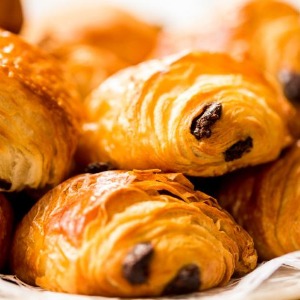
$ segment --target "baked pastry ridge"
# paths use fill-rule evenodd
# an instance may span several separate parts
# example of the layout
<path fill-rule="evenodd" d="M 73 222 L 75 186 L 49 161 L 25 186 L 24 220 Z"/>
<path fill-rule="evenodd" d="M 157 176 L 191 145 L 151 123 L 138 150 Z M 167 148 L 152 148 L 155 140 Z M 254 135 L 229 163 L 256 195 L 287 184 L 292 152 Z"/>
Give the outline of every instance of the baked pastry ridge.
<path fill-rule="evenodd" d="M 67 74 L 57 61 L 39 49 L 25 42 L 20 37 L 6 31 L 0 31 L 0 74 L 1 78 L 0 107 L 0 159 L 0 191 L 15 191 L 27 188 L 37 189 L 56 185 L 65 178 L 69 171 L 72 157 L 76 148 L 84 114 L 84 110 L 78 94 Z"/>
<path fill-rule="evenodd" d="M 218 198 L 222 206 L 230 212 L 241 226 L 246 229 L 253 238 L 260 258 L 262 260 L 268 260 L 300 249 L 299 240 L 299 217 L 298 203 L 300 196 L 298 179 L 300 150 L 299 142 L 285 151 L 276 161 L 249 169 L 245 169 L 229 175 L 224 179 Z"/>
<path fill-rule="evenodd" d="M 214 286 L 227 284 L 233 273 L 243 275 L 256 267 L 256 253 L 251 239 L 245 231 L 237 225 L 229 214 L 220 208 L 215 199 L 195 190 L 189 181 L 181 174 L 163 174 L 156 170 L 136 171 L 110 171 L 94 174 L 81 174 L 66 181 L 46 194 L 23 219 L 17 230 L 14 240 L 12 254 L 12 267 L 17 276 L 27 283 L 35 284 L 50 290 L 93 295 L 129 297 L 187 293 L 207 289 Z"/>
<path fill-rule="evenodd" d="M 144 169 L 159 168 L 166 172 L 180 172 L 194 176 L 216 176 L 247 166 L 262 163 L 276 158 L 282 149 L 291 143 L 292 139 L 287 127 L 287 122 L 282 107 L 278 103 L 286 104 L 287 102 L 260 72 L 249 63 L 237 61 L 225 54 L 201 52 L 185 52 L 160 59 L 148 61 L 117 73 L 101 84 L 85 101 L 88 115 L 79 146 L 77 160 L 81 163 L 87 164 L 94 161 L 108 161 L 120 169 Z"/>

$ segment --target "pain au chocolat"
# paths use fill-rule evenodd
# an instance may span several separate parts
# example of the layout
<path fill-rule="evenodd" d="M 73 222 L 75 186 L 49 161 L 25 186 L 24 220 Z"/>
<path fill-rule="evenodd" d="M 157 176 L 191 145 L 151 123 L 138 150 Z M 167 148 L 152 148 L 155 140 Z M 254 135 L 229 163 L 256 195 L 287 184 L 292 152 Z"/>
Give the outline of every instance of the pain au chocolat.
<path fill-rule="evenodd" d="M 95 161 L 106 161 L 121 169 L 140 169 L 159 168 L 165 171 L 181 172 L 193 176 L 216 176 L 243 167 L 261 163 L 275 159 L 283 148 L 287 146 L 291 141 L 283 111 L 288 102 L 278 94 L 260 72 L 246 62 L 239 62 L 223 53 L 185 52 L 161 59 L 148 61 L 122 71 L 106 80 L 85 101 L 89 121 L 85 124 L 78 152 L 77 159 L 80 163 L 85 164 Z"/>
<path fill-rule="evenodd" d="M 163 174 L 156 170 L 143 171 L 109 171 L 93 174 L 82 174 L 67 180 L 50 191 L 36 204 L 20 223 L 14 238 L 12 253 L 12 268 L 19 278 L 28 283 L 37 285 L 49 290 L 83 294 L 122 297 L 154 296 L 194 292 L 226 284 L 233 274 L 243 275 L 255 268 L 257 258 L 252 239 L 242 228 L 235 223 L 231 216 L 218 205 L 215 199 L 199 191 L 195 191 L 191 183 L 181 174 L 172 173 Z"/>
<path fill-rule="evenodd" d="M 300 192 L 299 187 L 300 181 L 299 177 L 300 163 L 300 142 L 285 151 L 281 157 L 276 161 L 253 168 L 241 170 L 239 172 L 228 175 L 223 182 L 218 198 L 223 206 L 232 213 L 237 222 L 243 226 L 253 238 L 260 258 L 263 259 L 270 259 L 293 251 L 300 250 L 299 235 L 299 208 Z"/>
<path fill-rule="evenodd" d="M 77 145 L 83 111 L 80 100 L 75 88 L 69 80 L 67 75 L 56 60 L 45 53 L 23 41 L 20 37 L 6 31 L 0 31 L 0 74 L 1 78 L 0 91 L 0 191 L 15 191 L 27 188 L 36 189 L 54 186 L 63 180 L 67 175 L 69 171 L 73 154 Z"/>

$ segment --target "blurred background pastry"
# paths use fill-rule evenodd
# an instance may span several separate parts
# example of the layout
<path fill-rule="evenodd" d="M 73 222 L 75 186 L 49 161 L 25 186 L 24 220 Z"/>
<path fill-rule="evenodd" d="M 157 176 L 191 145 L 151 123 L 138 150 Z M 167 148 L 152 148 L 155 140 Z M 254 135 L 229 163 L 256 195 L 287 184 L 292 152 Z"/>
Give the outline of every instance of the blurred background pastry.
<path fill-rule="evenodd" d="M 85 3 L 75 2 L 70 6 L 66 6 L 58 11 L 46 14 L 37 21 L 27 20 L 23 29 L 22 34 L 28 41 L 39 46 L 57 58 L 68 66 L 82 96 L 85 96 L 102 81 L 107 77 L 117 71 L 130 65 L 138 63 L 146 59 L 155 46 L 157 41 L 157 35 L 159 31 L 159 27 L 153 24 L 148 23 L 125 10 L 98 1 L 90 2 Z"/>

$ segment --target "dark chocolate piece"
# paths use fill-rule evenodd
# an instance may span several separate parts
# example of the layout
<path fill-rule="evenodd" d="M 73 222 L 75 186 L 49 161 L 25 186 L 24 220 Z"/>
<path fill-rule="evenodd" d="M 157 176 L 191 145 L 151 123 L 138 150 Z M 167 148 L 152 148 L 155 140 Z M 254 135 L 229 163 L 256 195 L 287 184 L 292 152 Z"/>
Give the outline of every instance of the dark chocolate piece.
<path fill-rule="evenodd" d="M 122 267 L 123 276 L 132 284 L 141 284 L 146 282 L 148 278 L 149 274 L 149 265 L 154 252 L 153 246 L 149 243 L 141 243 L 134 246 L 131 250 L 127 255 L 124 260 Z"/>
<path fill-rule="evenodd" d="M 232 146 L 223 153 L 226 162 L 232 161 L 240 158 L 244 155 L 243 154 L 250 152 L 250 151 L 253 147 L 253 140 L 250 136 L 245 139 L 246 140 L 241 140 L 232 145 Z"/>
<path fill-rule="evenodd" d="M 175 278 L 172 279 L 165 288 L 163 292 L 163 295 L 176 295 L 190 293 L 194 292 L 199 291 L 201 283 L 200 280 L 200 271 L 197 265 L 193 264 L 189 264 L 180 269 Z"/>
<path fill-rule="evenodd" d="M 6 180 L 2 179 L 0 179 L 0 188 L 4 190 L 10 190 L 10 189 L 12 185 L 12 183 Z"/>
<path fill-rule="evenodd" d="M 182 198 L 175 194 L 174 194 L 167 190 L 160 190 L 157 192 L 161 195 L 165 195 L 170 196 L 176 198 L 180 200 L 182 200 Z"/>
<path fill-rule="evenodd" d="M 300 74 L 295 72 L 289 71 L 282 71 L 279 75 L 279 79 L 281 82 L 283 86 L 283 92 L 287 99 L 294 103 L 299 104 L 300 104 Z"/>
<path fill-rule="evenodd" d="M 218 120 L 220 119 L 222 111 L 222 105 L 219 103 L 212 103 L 206 106 L 205 106 L 201 115 L 194 119 L 191 126 L 191 133 L 195 136 L 197 140 L 199 140 L 204 137 L 209 138 L 211 135 L 211 128 L 214 123 Z"/>
<path fill-rule="evenodd" d="M 111 164 L 107 162 L 95 162 L 91 163 L 85 168 L 84 173 L 89 173 L 93 174 L 115 169 L 112 164 Z"/>

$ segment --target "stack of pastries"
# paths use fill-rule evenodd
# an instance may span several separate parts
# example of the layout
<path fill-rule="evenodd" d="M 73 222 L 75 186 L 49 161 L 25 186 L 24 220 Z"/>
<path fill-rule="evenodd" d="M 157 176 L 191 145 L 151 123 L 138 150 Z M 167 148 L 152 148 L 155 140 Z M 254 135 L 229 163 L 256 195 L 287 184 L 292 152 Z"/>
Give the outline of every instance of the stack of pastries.
<path fill-rule="evenodd" d="M 158 26 L 149 24 L 115 8 L 102 7 L 94 11 L 87 20 L 71 9 L 68 25 L 62 28 L 47 22 L 36 32 L 27 24 L 21 36 L 2 30 L 0 34 L 0 71 L 2 76 L 0 116 L 0 268 L 15 275 L 26 283 L 56 292 L 115 297 L 148 297 L 192 293 L 227 284 L 233 276 L 242 276 L 254 270 L 258 260 L 267 260 L 300 248 L 298 240 L 299 225 L 297 208 L 300 147 L 297 141 L 300 125 L 297 120 L 298 108 L 281 85 L 283 76 L 298 73 L 298 59 L 288 54 L 291 45 L 297 49 L 297 36 L 291 33 L 300 29 L 300 21 L 296 22 L 297 10 L 286 4 L 271 0 L 261 1 L 254 0 L 237 9 L 238 21 L 221 42 L 211 44 L 213 52 L 195 42 L 192 49 L 177 52 L 182 45 L 171 46 L 163 49 L 169 55 L 162 55 L 162 39 L 166 34 L 158 31 Z M 253 42 L 265 28 L 265 22 L 272 22 L 273 32 L 267 35 L 270 43 L 279 43 L 282 47 L 268 47 L 268 43 L 254 51 Z M 32 196 L 34 203 L 19 221 L 21 202 Z M 191 184 L 206 178 L 211 179 L 211 186 Z M 78 52 L 88 59 L 74 60 Z M 284 27 L 288 23 L 296 27 Z M 286 23 L 282 19 L 293 20 Z"/>

